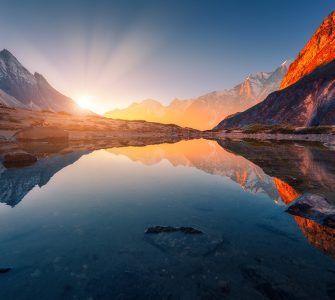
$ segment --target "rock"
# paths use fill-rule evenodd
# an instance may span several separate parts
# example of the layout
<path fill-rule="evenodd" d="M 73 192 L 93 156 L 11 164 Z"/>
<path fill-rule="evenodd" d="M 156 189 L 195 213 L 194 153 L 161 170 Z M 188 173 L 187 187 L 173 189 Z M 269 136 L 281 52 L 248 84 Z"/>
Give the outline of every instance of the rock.
<path fill-rule="evenodd" d="M 37 159 L 35 156 L 23 151 L 15 151 L 17 152 L 12 152 L 5 155 L 4 157 L 3 164 L 6 168 L 17 167 L 29 166 L 37 161 Z"/>
<path fill-rule="evenodd" d="M 12 270 L 12 268 L 8 267 L 4 268 L 0 268 L 0 274 L 6 273 Z"/>
<path fill-rule="evenodd" d="M 176 231 L 168 233 L 150 234 L 145 235 L 144 240 L 152 246 L 156 248 L 161 252 L 173 255 L 180 257 L 190 256 L 197 257 L 209 257 L 221 255 L 226 251 L 226 244 L 222 238 L 218 236 L 205 234 L 186 234 L 180 231 Z"/>
<path fill-rule="evenodd" d="M 181 257 L 186 256 L 199 256 L 206 257 L 222 255 L 226 249 L 226 243 L 222 237 L 210 234 L 205 234 L 201 231 L 192 227 L 184 227 L 162 226 L 153 226 L 155 227 L 150 227 L 145 231 L 146 235 L 144 240 L 162 252 L 176 255 Z"/>
<path fill-rule="evenodd" d="M 47 140 L 67 141 L 69 138 L 69 133 L 66 131 L 62 129 L 55 127 L 30 127 L 25 129 L 24 129 L 16 133 L 16 139 L 19 141 L 36 140 L 34 141 Z"/>
<path fill-rule="evenodd" d="M 306 193 L 297 198 L 297 199 L 288 206 L 287 210 L 290 214 L 300 216 L 305 218 L 310 219 L 322 225 L 330 227 L 335 229 L 335 206 L 331 205 L 326 199 L 320 196 L 313 194 Z"/>
<path fill-rule="evenodd" d="M 301 287 L 295 284 L 290 278 L 283 274 L 271 268 L 260 266 L 247 265 L 245 266 L 241 266 L 241 271 L 242 275 L 246 281 L 246 284 L 250 285 L 264 297 L 267 299 L 279 300 L 286 299 L 307 299 L 305 293 Z"/>
<path fill-rule="evenodd" d="M 179 231 L 183 232 L 187 234 L 202 234 L 203 232 L 199 230 L 195 229 L 191 227 L 181 227 L 180 226 Z"/>
<path fill-rule="evenodd" d="M 145 233 L 152 234 L 164 233 L 175 232 L 179 231 L 184 233 L 187 234 L 202 234 L 203 232 L 192 227 L 181 227 L 163 226 L 153 226 L 155 227 L 150 227 L 146 229 Z"/>
<path fill-rule="evenodd" d="M 219 286 L 220 290 L 223 294 L 227 294 L 226 295 L 230 293 L 230 285 L 228 281 L 223 280 L 219 282 Z"/>

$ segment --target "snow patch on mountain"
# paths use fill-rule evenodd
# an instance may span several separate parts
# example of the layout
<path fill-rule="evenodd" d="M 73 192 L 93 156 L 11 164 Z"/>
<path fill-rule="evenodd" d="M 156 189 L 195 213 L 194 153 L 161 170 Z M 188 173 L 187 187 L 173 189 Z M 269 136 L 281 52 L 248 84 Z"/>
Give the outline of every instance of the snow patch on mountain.
<path fill-rule="evenodd" d="M 1 92 L 0 97 L 0 104 L 5 106 L 25 108 L 33 110 L 47 110 L 55 112 L 63 111 L 76 114 L 92 114 L 91 112 L 82 109 L 71 99 L 63 95 L 53 88 L 41 74 L 37 73 L 32 74 L 17 60 L 15 56 L 11 54 L 8 50 L 5 49 L 0 52 L 0 88 Z"/>

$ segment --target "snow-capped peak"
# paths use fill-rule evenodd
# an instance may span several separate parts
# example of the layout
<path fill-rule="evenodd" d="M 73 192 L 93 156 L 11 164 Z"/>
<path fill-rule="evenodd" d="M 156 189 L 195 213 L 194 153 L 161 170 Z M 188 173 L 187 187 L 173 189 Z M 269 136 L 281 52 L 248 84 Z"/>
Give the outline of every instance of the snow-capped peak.
<path fill-rule="evenodd" d="M 289 68 L 290 64 L 291 66 L 292 60 L 285 60 L 281 65 L 281 67 L 285 68 Z"/>

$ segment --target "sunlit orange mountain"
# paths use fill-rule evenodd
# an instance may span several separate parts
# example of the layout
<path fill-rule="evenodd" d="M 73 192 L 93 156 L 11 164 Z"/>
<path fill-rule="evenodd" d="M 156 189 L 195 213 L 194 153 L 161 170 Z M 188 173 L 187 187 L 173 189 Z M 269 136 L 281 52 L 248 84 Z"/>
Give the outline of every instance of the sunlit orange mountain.
<path fill-rule="evenodd" d="M 273 72 L 261 72 L 249 75 L 242 83 L 229 90 L 214 92 L 192 99 L 183 100 L 177 99 L 173 100 L 168 106 L 164 106 L 160 102 L 150 99 L 145 100 L 139 103 L 134 103 L 124 109 L 116 109 L 105 114 L 106 117 L 118 119 L 135 120 L 141 120 L 165 123 L 173 123 L 185 127 L 189 127 L 202 130 L 210 129 L 218 123 L 223 118 L 227 116 L 246 109 L 262 101 L 271 93 L 278 90 L 280 84 L 290 65 L 290 61 L 286 61 Z"/>
<path fill-rule="evenodd" d="M 298 55 L 297 59 L 291 65 L 288 72 L 284 78 L 281 84 L 280 88 L 283 89 L 293 84 L 306 75 L 311 73 L 313 71 L 318 67 L 326 64 L 330 62 L 335 59 L 335 11 L 333 11 L 323 22 L 305 46 Z"/>
<path fill-rule="evenodd" d="M 243 128 L 253 124 L 275 125 L 299 127 L 326 125 L 335 125 L 335 32 L 335 12 L 333 12 L 324 21 L 311 39 L 299 54 L 291 66 L 281 85 L 281 90 L 271 94 L 262 102 L 242 112 L 226 118 L 217 125 L 214 129 Z"/>
<path fill-rule="evenodd" d="M 174 166 L 184 166 L 196 168 L 209 174 L 228 177 L 239 184 L 245 190 L 254 193 L 264 193 L 268 195 L 275 201 L 279 201 L 279 196 L 274 183 L 273 178 L 265 174 L 262 169 L 250 161 L 241 156 L 238 156 L 223 149 L 216 141 L 206 140 L 189 140 L 171 144 L 150 145 L 142 147 L 130 147 L 112 148 L 107 150 L 108 152 L 119 155 L 123 155 L 134 161 L 140 162 L 146 165 L 151 165 L 159 163 L 163 160 L 168 160 Z"/>

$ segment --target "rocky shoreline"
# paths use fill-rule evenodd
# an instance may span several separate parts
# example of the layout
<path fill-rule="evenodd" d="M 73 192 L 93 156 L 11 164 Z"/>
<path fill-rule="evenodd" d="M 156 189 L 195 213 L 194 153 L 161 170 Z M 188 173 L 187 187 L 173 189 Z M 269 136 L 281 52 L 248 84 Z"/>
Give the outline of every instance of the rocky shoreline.
<path fill-rule="evenodd" d="M 333 144 L 335 145 L 335 135 L 331 134 L 293 134 L 271 133 L 254 133 L 232 132 L 218 132 L 212 131 L 214 132 L 204 132 L 203 137 L 207 138 L 222 139 L 243 140 L 247 139 L 264 140 L 287 141 L 302 141 L 317 142 Z"/>

